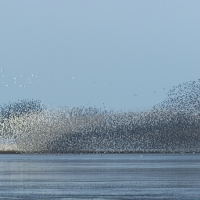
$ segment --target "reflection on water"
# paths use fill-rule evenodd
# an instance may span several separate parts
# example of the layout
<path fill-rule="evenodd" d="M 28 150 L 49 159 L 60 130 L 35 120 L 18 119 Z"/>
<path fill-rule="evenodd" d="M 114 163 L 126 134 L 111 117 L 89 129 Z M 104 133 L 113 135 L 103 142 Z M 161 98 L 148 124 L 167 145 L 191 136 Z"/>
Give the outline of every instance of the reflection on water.
<path fill-rule="evenodd" d="M 200 154 L 178 155 L 145 154 L 141 155 L 137 154 L 89 154 L 75 155 L 71 155 L 0 155 L 0 197 L 4 199 L 8 198 L 21 199 L 156 199 L 197 199 L 200 195 Z"/>

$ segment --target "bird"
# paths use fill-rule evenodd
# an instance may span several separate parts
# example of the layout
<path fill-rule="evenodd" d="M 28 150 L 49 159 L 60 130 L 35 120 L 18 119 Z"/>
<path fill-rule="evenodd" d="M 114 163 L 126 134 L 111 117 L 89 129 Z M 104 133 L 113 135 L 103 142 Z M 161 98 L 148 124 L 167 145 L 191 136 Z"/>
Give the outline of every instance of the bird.
<path fill-rule="evenodd" d="M 200 131 L 199 120 L 200 122 L 200 95 L 199 93 L 200 79 L 199 82 L 187 82 L 176 87 L 169 91 L 165 100 L 146 111 L 137 112 L 131 111 L 125 112 L 116 112 L 112 110 L 108 111 L 90 107 L 89 106 L 78 108 L 67 108 L 51 110 L 46 109 L 37 111 L 35 102 L 20 102 L 12 104 L 8 104 L 0 116 L 0 134 L 5 135 L 9 138 L 17 138 L 16 142 L 18 150 L 24 153 L 29 153 L 34 152 L 42 153 L 46 152 L 51 153 L 73 153 L 92 152 L 101 153 L 106 152 L 110 153 L 133 152 L 138 152 L 140 157 L 144 157 L 143 152 L 173 153 L 176 152 L 194 152 L 199 151 Z M 25 85 L 20 84 L 22 88 Z M 149 91 L 152 93 L 156 91 Z"/>

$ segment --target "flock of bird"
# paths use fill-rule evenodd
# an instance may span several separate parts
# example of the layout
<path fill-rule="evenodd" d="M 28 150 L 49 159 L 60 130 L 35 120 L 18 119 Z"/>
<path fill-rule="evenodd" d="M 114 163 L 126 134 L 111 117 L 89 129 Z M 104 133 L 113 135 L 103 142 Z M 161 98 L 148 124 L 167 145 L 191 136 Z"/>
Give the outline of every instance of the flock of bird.
<path fill-rule="evenodd" d="M 0 134 L 2 138 L 12 140 L 16 145 L 14 151 L 22 153 L 114 153 L 143 152 L 173 153 L 178 152 L 200 152 L 200 80 L 183 83 L 173 88 L 168 93 L 167 99 L 149 110 L 137 112 L 116 112 L 112 110 L 102 110 L 94 107 L 64 108 L 48 110 L 38 101 L 30 100 L 24 100 L 2 106 L 0 116 Z"/>
<path fill-rule="evenodd" d="M 13 84 L 21 88 L 26 88 L 27 86 L 27 84 L 31 84 L 34 80 L 34 82 L 38 82 L 38 73 L 36 72 L 31 74 L 27 77 L 26 77 L 23 75 L 22 74 L 18 76 L 14 76 L 13 74 L 12 79 L 12 81 L 9 81 L 9 83 L 7 78 L 11 78 L 9 77 L 11 76 L 7 77 L 6 76 L 3 69 L 0 70 L 1 84 L 6 87 L 10 86 L 10 84 Z"/>
<path fill-rule="evenodd" d="M 28 75 L 30 76 L 26 76 L 22 74 L 21 74 L 17 76 L 16 75 L 12 75 L 12 77 L 7 75 L 6 77 L 5 72 L 3 69 L 0 69 L 0 77 L 2 86 L 9 87 L 14 85 L 20 88 L 24 88 L 28 87 L 29 84 L 33 83 L 37 83 L 39 82 L 38 77 L 38 72 L 35 72 Z M 65 79 L 69 81 L 74 81 L 75 79 L 75 77 L 73 75 L 72 77 Z M 54 73 L 52 74 L 48 74 L 54 77 L 56 77 L 56 74 Z M 92 81 L 92 83 L 97 84 L 99 84 L 95 81 Z M 138 95 L 134 93 L 134 97 L 138 97 Z M 156 91 L 152 91 L 152 93 L 157 93 Z M 11 77 L 12 81 L 8 81 Z M 166 88 L 162 87 L 163 90 L 166 90 L 164 89 Z M 74 67 L 73 69 L 75 69 Z M 112 84 L 111 82 L 110 84 Z"/>

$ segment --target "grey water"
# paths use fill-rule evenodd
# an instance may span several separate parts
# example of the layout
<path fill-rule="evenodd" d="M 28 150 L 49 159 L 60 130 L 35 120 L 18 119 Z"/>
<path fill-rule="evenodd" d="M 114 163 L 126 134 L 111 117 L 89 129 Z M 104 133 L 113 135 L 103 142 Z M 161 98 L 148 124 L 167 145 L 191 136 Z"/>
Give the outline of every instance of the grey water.
<path fill-rule="evenodd" d="M 58 155 L 46 154 L 41 155 L 25 154 L 0 154 L 0 199 L 90 199 L 144 199 L 200 199 L 200 154 L 62 154 Z"/>

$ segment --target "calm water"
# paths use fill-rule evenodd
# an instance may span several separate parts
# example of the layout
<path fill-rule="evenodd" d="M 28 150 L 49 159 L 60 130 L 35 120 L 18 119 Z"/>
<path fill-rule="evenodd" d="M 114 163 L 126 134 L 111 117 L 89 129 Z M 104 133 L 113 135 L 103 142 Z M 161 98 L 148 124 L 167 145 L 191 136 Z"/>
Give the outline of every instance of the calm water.
<path fill-rule="evenodd" d="M 200 154 L 192 155 L 176 155 L 146 154 L 142 155 L 136 154 L 111 154 L 107 155 L 93 154 L 84 154 L 80 155 L 0 155 L 0 195 L 1 199 L 121 199 L 196 199 L 200 199 Z"/>

